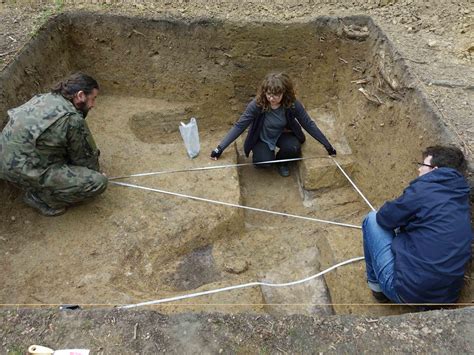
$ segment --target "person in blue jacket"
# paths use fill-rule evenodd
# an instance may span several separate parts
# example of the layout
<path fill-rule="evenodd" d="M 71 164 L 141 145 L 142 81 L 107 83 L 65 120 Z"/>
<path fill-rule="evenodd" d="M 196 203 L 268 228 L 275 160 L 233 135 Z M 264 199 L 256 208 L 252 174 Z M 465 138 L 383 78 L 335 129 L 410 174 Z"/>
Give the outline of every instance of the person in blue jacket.
<path fill-rule="evenodd" d="M 271 164 L 257 164 L 267 161 L 293 159 L 301 156 L 301 145 L 306 140 L 301 128 L 302 126 L 311 136 L 322 144 L 330 155 L 336 155 L 336 151 L 308 114 L 301 103 L 296 98 L 293 83 L 288 75 L 284 73 L 270 73 L 264 79 L 257 90 L 256 97 L 248 105 L 245 111 L 220 143 L 211 153 L 211 158 L 217 160 L 225 149 L 250 126 L 244 145 L 244 150 L 246 157 L 252 151 L 253 155 L 252 159 L 256 167 L 269 167 Z M 288 164 L 283 162 L 277 164 L 279 174 L 285 177 L 290 175 Z"/>
<path fill-rule="evenodd" d="M 436 304 L 454 303 L 458 300 L 463 283 L 463 279 L 466 265 L 470 258 L 472 235 L 469 199 L 469 186 L 464 176 L 467 164 L 463 154 L 457 147 L 433 146 L 427 148 L 423 153 L 423 163 L 419 163 L 419 176 L 411 182 L 400 197 L 383 205 L 378 212 L 370 212 L 363 222 L 363 241 L 368 285 L 376 299 L 381 302 Z"/>

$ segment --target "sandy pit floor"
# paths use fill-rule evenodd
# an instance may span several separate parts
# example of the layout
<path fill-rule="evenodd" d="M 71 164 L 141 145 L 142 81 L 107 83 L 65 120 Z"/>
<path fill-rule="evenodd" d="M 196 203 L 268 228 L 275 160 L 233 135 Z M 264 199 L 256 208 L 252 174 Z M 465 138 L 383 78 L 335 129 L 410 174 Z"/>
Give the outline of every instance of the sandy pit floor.
<path fill-rule="evenodd" d="M 148 300 L 256 280 L 287 281 L 306 276 L 361 252 L 360 232 L 198 202 L 161 194 L 111 186 L 100 199 L 70 209 L 66 215 L 47 220 L 22 204 L 19 192 L 2 182 L 0 213 L 0 300 L 4 303 L 25 304 L 27 309 L 5 307 L 0 316 L 1 349 L 10 354 L 23 354 L 30 344 L 39 343 L 56 349 L 80 346 L 90 348 L 94 353 L 221 352 L 269 353 L 358 352 L 426 352 L 472 353 L 472 309 L 413 313 L 414 309 L 401 309 L 405 314 L 399 317 L 377 317 L 401 311 L 397 307 L 371 305 L 371 296 L 365 286 L 363 262 L 328 273 L 325 284 L 307 284 L 307 288 L 286 290 L 286 294 L 263 288 L 254 288 L 195 299 L 176 304 L 132 311 L 110 309 L 110 305 Z M 352 82 L 371 76 L 379 83 L 376 52 L 369 52 L 364 63 L 362 53 L 316 40 L 297 46 L 305 36 L 293 35 L 291 43 L 297 47 L 313 43 L 306 57 L 317 61 L 325 43 L 341 51 L 326 59 L 334 65 L 311 81 L 314 85 L 303 92 L 309 81 L 298 76 L 301 97 L 306 105 L 329 103 L 330 114 L 336 117 L 356 161 L 354 176 L 375 206 L 400 194 L 413 176 L 411 161 L 418 157 L 420 149 L 441 139 L 460 146 L 469 158 L 472 184 L 473 123 L 472 119 L 473 41 L 471 1 L 356 0 L 346 1 L 208 1 L 124 0 L 112 5 L 107 1 L 0 1 L 0 66 L 5 74 L 23 57 L 16 75 L 5 77 L 0 89 L 0 106 L 4 111 L 27 99 L 70 70 L 72 62 L 87 70 L 91 62 L 81 62 L 77 47 L 99 48 L 109 55 L 114 31 L 107 26 L 99 32 L 110 36 L 108 41 L 93 35 L 84 35 L 84 26 L 96 30 L 101 21 L 80 20 L 80 30 L 59 32 L 67 41 L 58 40 L 58 33 L 38 46 L 45 58 L 28 53 L 29 41 L 42 36 L 40 27 L 56 15 L 83 9 L 96 14 L 191 22 L 206 19 L 236 22 L 240 28 L 263 21 L 290 26 L 324 16 L 340 17 L 368 14 L 394 46 L 399 78 L 409 74 L 400 93 L 405 99 L 386 97 L 377 91 L 386 104 L 376 107 L 366 102 Z M 187 158 L 177 130 L 177 122 L 194 114 L 194 103 L 125 97 L 102 97 L 88 119 L 102 153 L 102 166 L 109 176 L 140 172 L 213 165 L 206 155 L 227 130 L 224 123 L 214 130 L 201 124 L 202 154 L 193 161 Z M 282 179 L 273 171 L 256 171 L 252 167 L 124 180 L 143 185 L 231 202 L 288 212 L 358 224 L 368 208 L 347 186 L 317 193 L 300 193 L 295 172 L 302 169 L 301 163 L 289 179 Z M 254 87 L 254 63 L 247 68 L 235 67 L 248 75 L 243 86 L 239 74 L 231 77 L 240 84 L 237 97 L 222 102 L 223 110 L 218 114 L 219 122 L 234 122 Z M 210 59 L 216 59 L 206 76 L 220 83 L 223 77 L 221 70 L 229 60 L 226 43 L 202 51 L 204 41 L 192 47 L 200 50 L 187 58 L 202 59 L 201 53 L 210 53 Z M 129 62 L 124 68 L 131 68 L 129 78 L 150 72 L 144 69 L 151 48 L 168 42 L 152 39 L 139 54 L 138 70 Z M 140 45 L 149 26 L 140 18 L 129 32 L 120 32 L 118 37 Z M 57 310 L 57 304 L 79 302 L 106 305 L 105 309 L 64 312 Z M 461 303 L 472 306 L 473 271 L 470 267 Z M 245 161 L 239 152 L 229 148 L 218 163 L 227 165 Z M 185 100 L 191 89 L 180 82 L 172 100 Z M 250 50 L 244 47 L 238 64 L 247 63 L 247 55 L 259 49 L 252 40 Z M 174 62 L 185 57 L 176 52 L 166 67 L 176 79 Z M 207 92 L 213 99 L 226 98 L 231 84 L 223 90 Z M 100 81 L 123 74 L 115 63 Z M 331 302 L 349 300 L 344 306 L 320 307 L 329 298 Z M 339 83 L 340 92 L 331 89 L 319 79 Z M 56 61 L 58 48 L 67 49 L 65 60 Z M 127 58 L 127 47 L 117 53 L 121 65 Z M 46 310 L 26 306 L 55 303 Z M 432 127 L 432 123 L 453 133 L 447 135 Z M 345 66 L 366 72 L 335 70 Z M 298 67 L 294 72 L 303 75 L 308 72 Z M 179 74 L 189 68 L 178 64 Z M 420 88 L 419 94 L 411 95 L 412 88 Z M 333 311 L 344 316 L 324 316 Z M 377 85 L 361 85 L 378 91 Z M 228 118 L 220 113 L 232 110 Z M 356 311 L 362 316 L 345 315 Z M 154 126 L 157 115 L 162 122 Z"/>
<path fill-rule="evenodd" d="M 22 204 L 20 195 L 12 203 L 8 224 L 2 226 L 2 285 L 0 296 L 2 303 L 43 304 L 114 304 L 132 303 L 255 281 L 288 282 L 317 273 L 320 269 L 318 239 L 327 234 L 326 224 L 250 211 L 146 191 L 111 185 L 106 192 L 96 200 L 71 208 L 65 215 L 52 219 L 43 217 Z M 226 131 L 201 130 L 201 154 L 193 160 L 188 158 L 178 130 L 179 120 L 188 120 L 183 103 L 144 98 L 103 96 L 88 118 L 89 125 L 101 150 L 103 171 L 110 177 L 141 173 L 250 162 L 231 146 L 217 163 L 209 159 L 208 153 Z M 354 223 L 363 208 L 357 195 L 348 186 L 307 198 L 300 190 L 296 163 L 289 178 L 281 178 L 275 169 L 261 170 L 250 166 L 202 171 L 166 174 L 117 180 L 162 190 L 297 215 Z M 190 310 L 217 310 L 225 312 L 254 311 L 268 311 L 276 313 L 332 313 L 331 307 L 317 306 L 331 303 L 324 281 L 321 277 L 309 283 L 285 289 L 249 288 L 190 300 L 181 304 L 162 306 L 162 312 L 179 312 Z M 297 303 L 303 306 L 280 308 L 280 303 Z M 347 232 L 343 227 L 332 227 L 336 234 Z M 353 221 L 345 221 L 348 215 Z"/>

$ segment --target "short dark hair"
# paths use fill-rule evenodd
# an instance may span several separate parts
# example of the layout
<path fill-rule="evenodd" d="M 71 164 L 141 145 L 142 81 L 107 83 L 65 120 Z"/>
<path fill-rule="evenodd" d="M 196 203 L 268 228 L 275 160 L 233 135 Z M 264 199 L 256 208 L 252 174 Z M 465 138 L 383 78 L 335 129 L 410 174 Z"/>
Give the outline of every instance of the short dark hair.
<path fill-rule="evenodd" d="M 51 88 L 51 92 L 53 93 L 62 95 L 65 99 L 71 100 L 77 92 L 82 91 L 87 95 L 91 93 L 95 89 L 99 90 L 99 85 L 95 79 L 88 75 L 80 72 L 75 73 L 61 81 Z"/>
<path fill-rule="evenodd" d="M 443 146 L 437 145 L 428 147 L 422 152 L 423 157 L 432 156 L 431 163 L 432 166 L 453 168 L 464 174 L 467 169 L 467 162 L 462 151 L 458 148 L 453 146 Z"/>

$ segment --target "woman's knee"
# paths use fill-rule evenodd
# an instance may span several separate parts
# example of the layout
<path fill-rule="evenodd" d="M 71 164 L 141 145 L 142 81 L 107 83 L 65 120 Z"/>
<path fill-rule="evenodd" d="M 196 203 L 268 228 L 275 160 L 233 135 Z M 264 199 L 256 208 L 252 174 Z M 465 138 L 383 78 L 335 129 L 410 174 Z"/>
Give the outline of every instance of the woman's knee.
<path fill-rule="evenodd" d="M 264 162 L 266 162 L 271 161 L 275 159 L 275 155 L 273 151 L 270 150 L 266 144 L 262 142 L 258 142 L 252 151 L 252 161 L 254 165 L 254 167 L 259 168 L 267 168 L 271 166 L 272 165 Z"/>
<path fill-rule="evenodd" d="M 282 142 L 279 147 L 280 149 L 278 153 L 279 156 L 287 159 L 300 157 L 301 155 L 301 144 L 296 138 L 292 139 Z"/>
<path fill-rule="evenodd" d="M 263 169 L 271 167 L 271 164 L 269 163 L 265 163 L 268 161 L 274 160 L 274 157 L 269 157 L 271 158 L 266 157 L 266 159 L 263 157 L 256 157 L 254 154 L 252 161 L 252 162 L 254 165 L 254 167 L 259 169 Z"/>
<path fill-rule="evenodd" d="M 299 144 L 293 144 L 289 146 L 287 146 L 281 149 L 283 154 L 294 157 L 299 157 L 301 154 L 301 145 Z"/>

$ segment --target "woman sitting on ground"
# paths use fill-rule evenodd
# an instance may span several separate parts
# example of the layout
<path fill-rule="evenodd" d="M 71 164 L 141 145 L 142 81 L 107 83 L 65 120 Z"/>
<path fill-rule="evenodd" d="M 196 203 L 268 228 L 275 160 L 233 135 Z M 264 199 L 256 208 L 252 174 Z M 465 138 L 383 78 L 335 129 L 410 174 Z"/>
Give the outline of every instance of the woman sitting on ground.
<path fill-rule="evenodd" d="M 248 105 L 245 111 L 217 147 L 211 153 L 211 158 L 217 160 L 225 149 L 250 126 L 244 145 L 244 151 L 247 158 L 251 150 L 253 154 L 253 162 L 256 167 L 269 167 L 271 164 L 256 164 L 263 162 L 275 160 L 285 160 L 301 157 L 301 145 L 305 139 L 301 126 L 314 138 L 324 146 L 329 155 L 336 155 L 336 151 L 308 114 L 301 103 L 296 99 L 292 81 L 286 73 L 271 73 L 266 76 L 258 88 L 256 96 Z M 285 177 L 290 175 L 288 164 L 284 163 L 277 164 L 279 174 Z M 278 146 L 278 152 L 275 158 L 275 151 Z"/>

